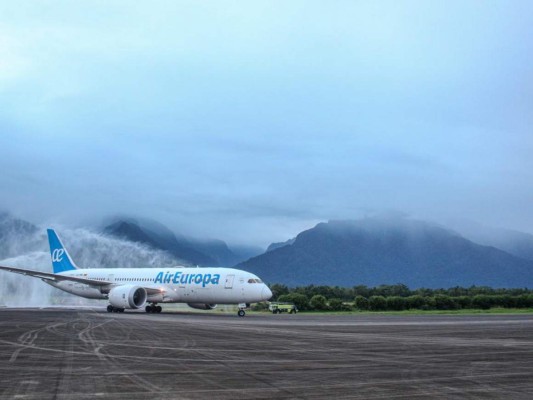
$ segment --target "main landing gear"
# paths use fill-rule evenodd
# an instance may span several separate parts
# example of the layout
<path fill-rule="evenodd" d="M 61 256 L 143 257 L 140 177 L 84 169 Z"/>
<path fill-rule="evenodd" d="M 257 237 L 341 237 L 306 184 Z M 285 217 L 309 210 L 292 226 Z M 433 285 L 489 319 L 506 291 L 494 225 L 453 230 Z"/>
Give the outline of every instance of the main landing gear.
<path fill-rule="evenodd" d="M 161 313 L 162 309 L 162 307 L 161 306 L 157 306 L 154 302 L 154 304 L 148 305 L 146 306 L 145 311 L 148 313 Z"/>
<path fill-rule="evenodd" d="M 107 308 L 107 312 L 116 312 L 114 313 L 120 312 L 120 313 L 124 312 L 124 308 L 118 308 L 111 305 L 108 305 Z"/>

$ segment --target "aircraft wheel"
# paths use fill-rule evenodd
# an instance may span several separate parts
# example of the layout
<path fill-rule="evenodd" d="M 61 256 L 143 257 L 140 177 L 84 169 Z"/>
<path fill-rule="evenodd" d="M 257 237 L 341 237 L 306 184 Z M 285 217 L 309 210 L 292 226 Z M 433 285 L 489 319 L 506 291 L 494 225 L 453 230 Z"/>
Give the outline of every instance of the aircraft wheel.
<path fill-rule="evenodd" d="M 107 312 L 112 312 L 114 308 L 112 305 L 108 305 L 107 308 Z"/>
<path fill-rule="evenodd" d="M 120 313 L 122 313 L 126 310 L 123 308 L 122 308 L 118 309 L 119 314 Z"/>
<path fill-rule="evenodd" d="M 160 313 L 161 313 L 162 309 L 162 307 L 160 306 L 155 306 L 157 307 L 153 307 L 155 308 L 155 312 Z"/>
<path fill-rule="evenodd" d="M 152 306 L 148 305 L 145 307 L 146 314 L 147 313 L 151 313 L 152 311 Z"/>
<path fill-rule="evenodd" d="M 244 317 L 246 313 L 245 312 L 244 310 L 239 310 L 238 312 L 238 316 L 240 317 Z"/>

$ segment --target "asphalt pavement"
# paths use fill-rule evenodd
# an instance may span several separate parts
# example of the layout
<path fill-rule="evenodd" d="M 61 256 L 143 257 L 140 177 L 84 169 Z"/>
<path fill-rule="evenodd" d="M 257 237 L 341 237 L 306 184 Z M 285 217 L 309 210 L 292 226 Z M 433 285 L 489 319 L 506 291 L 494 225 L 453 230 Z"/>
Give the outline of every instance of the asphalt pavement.
<path fill-rule="evenodd" d="M 139 312 L 107 313 L 100 309 L 20 309 L 0 308 L 0 399 L 84 399 L 88 398 L 119 399 L 352 399 L 533 399 L 533 315 L 426 316 L 322 315 L 313 314 L 281 315 L 250 313 L 244 318 L 216 312 L 144 314 Z"/>

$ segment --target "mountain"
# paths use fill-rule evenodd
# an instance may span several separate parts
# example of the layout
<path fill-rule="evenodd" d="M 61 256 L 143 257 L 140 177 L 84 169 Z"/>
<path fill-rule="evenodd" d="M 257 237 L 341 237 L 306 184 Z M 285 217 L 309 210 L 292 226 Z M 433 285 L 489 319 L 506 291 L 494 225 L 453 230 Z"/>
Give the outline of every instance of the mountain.
<path fill-rule="evenodd" d="M 483 245 L 496 247 L 518 257 L 533 261 L 533 235 L 526 233 L 512 230 L 490 227 L 471 221 L 461 221 L 456 220 L 449 222 L 451 226 L 465 237 L 475 242 Z"/>
<path fill-rule="evenodd" d="M 211 239 L 213 240 L 207 240 L 189 239 L 189 243 L 193 246 L 193 248 L 207 255 L 214 260 L 215 260 L 218 266 L 231 266 L 243 260 L 243 259 L 239 257 L 231 250 L 229 248 L 225 242 L 221 240 Z"/>
<path fill-rule="evenodd" d="M 164 250 L 170 253 L 187 264 L 210 266 L 217 266 L 217 262 L 212 258 L 205 254 L 194 249 L 183 241 L 178 241 L 175 235 L 162 235 L 151 230 L 145 227 L 142 228 L 138 223 L 131 221 L 126 221 L 120 220 L 104 228 L 104 233 L 113 236 L 135 242 L 147 244 L 156 249 Z"/>
<path fill-rule="evenodd" d="M 28 243 L 38 241 L 35 234 L 38 234 L 38 228 L 34 225 L 21 219 L 17 218 L 6 212 L 0 212 L 0 259 L 2 259 L 15 256 L 26 250 Z"/>
<path fill-rule="evenodd" d="M 284 242 L 276 242 L 269 245 L 266 251 L 267 252 L 273 251 L 274 250 L 288 245 L 292 245 L 295 242 L 296 238 L 292 238 Z"/>
<path fill-rule="evenodd" d="M 455 286 L 486 285 L 497 287 L 533 287 L 533 262 L 525 260 L 493 247 L 476 244 L 453 231 L 432 223 L 402 218 L 367 218 L 354 221 L 333 221 L 318 224 L 313 228 L 300 233 L 293 242 L 241 263 L 237 267 L 256 273 L 268 282 L 278 282 L 293 286 L 311 284 L 348 286 L 362 284 L 371 286 L 383 284 L 403 283 L 411 287 L 451 287 Z"/>
<path fill-rule="evenodd" d="M 147 244 L 156 249 L 164 250 L 181 260 L 186 264 L 217 267 L 226 266 L 231 266 L 249 258 L 246 253 L 250 249 L 244 248 L 239 248 L 237 254 L 229 248 L 223 240 L 210 239 L 203 240 L 188 238 L 182 235 L 175 234 L 163 225 L 157 222 L 149 220 L 139 219 L 123 218 L 112 223 L 104 228 L 104 233 L 117 237 L 135 242 L 143 243 Z M 261 251 L 252 253 L 257 256 Z"/>
<path fill-rule="evenodd" d="M 67 242 L 76 258 L 82 266 L 115 265 L 133 266 L 149 264 L 154 253 L 158 256 L 156 263 L 173 265 L 179 258 L 184 264 L 210 266 L 233 266 L 254 272 L 268 282 L 292 285 L 321 284 L 348 286 L 360 284 L 372 285 L 403 283 L 411 287 L 443 287 L 481 285 L 500 287 L 533 287 L 533 236 L 523 233 L 484 227 L 454 227 L 455 231 L 432 223 L 397 217 L 378 217 L 352 221 L 333 221 L 319 224 L 288 241 L 271 245 L 266 253 L 257 256 L 262 249 L 229 247 L 224 241 L 191 239 L 175 233 L 158 222 L 123 218 L 116 220 L 104 229 L 109 237 L 90 235 L 82 229 L 74 231 L 64 230 Z M 16 257 L 22 266 L 42 264 L 42 268 L 48 268 L 49 258 L 45 230 L 9 214 L 0 212 L 0 259 Z M 136 255 L 124 260 L 122 248 L 137 249 Z M 134 243 L 144 243 L 156 251 L 147 253 Z M 118 237 L 127 241 L 118 241 L 112 237 Z M 95 243 L 102 248 L 96 252 Z M 95 259 L 95 253 L 104 255 Z"/>
<path fill-rule="evenodd" d="M 231 245 L 230 248 L 233 253 L 237 256 L 237 261 L 233 265 L 264 253 L 265 249 L 258 246 L 246 245 Z"/>

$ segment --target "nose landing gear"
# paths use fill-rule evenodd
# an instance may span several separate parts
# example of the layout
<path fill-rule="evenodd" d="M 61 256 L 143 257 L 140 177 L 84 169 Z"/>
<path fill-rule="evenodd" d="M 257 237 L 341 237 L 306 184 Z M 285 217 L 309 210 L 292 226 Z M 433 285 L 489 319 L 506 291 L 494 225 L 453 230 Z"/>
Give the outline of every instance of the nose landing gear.
<path fill-rule="evenodd" d="M 245 309 L 251 306 L 247 303 L 241 303 L 237 306 L 239 307 L 238 314 L 239 317 L 244 317 L 246 314 Z"/>

